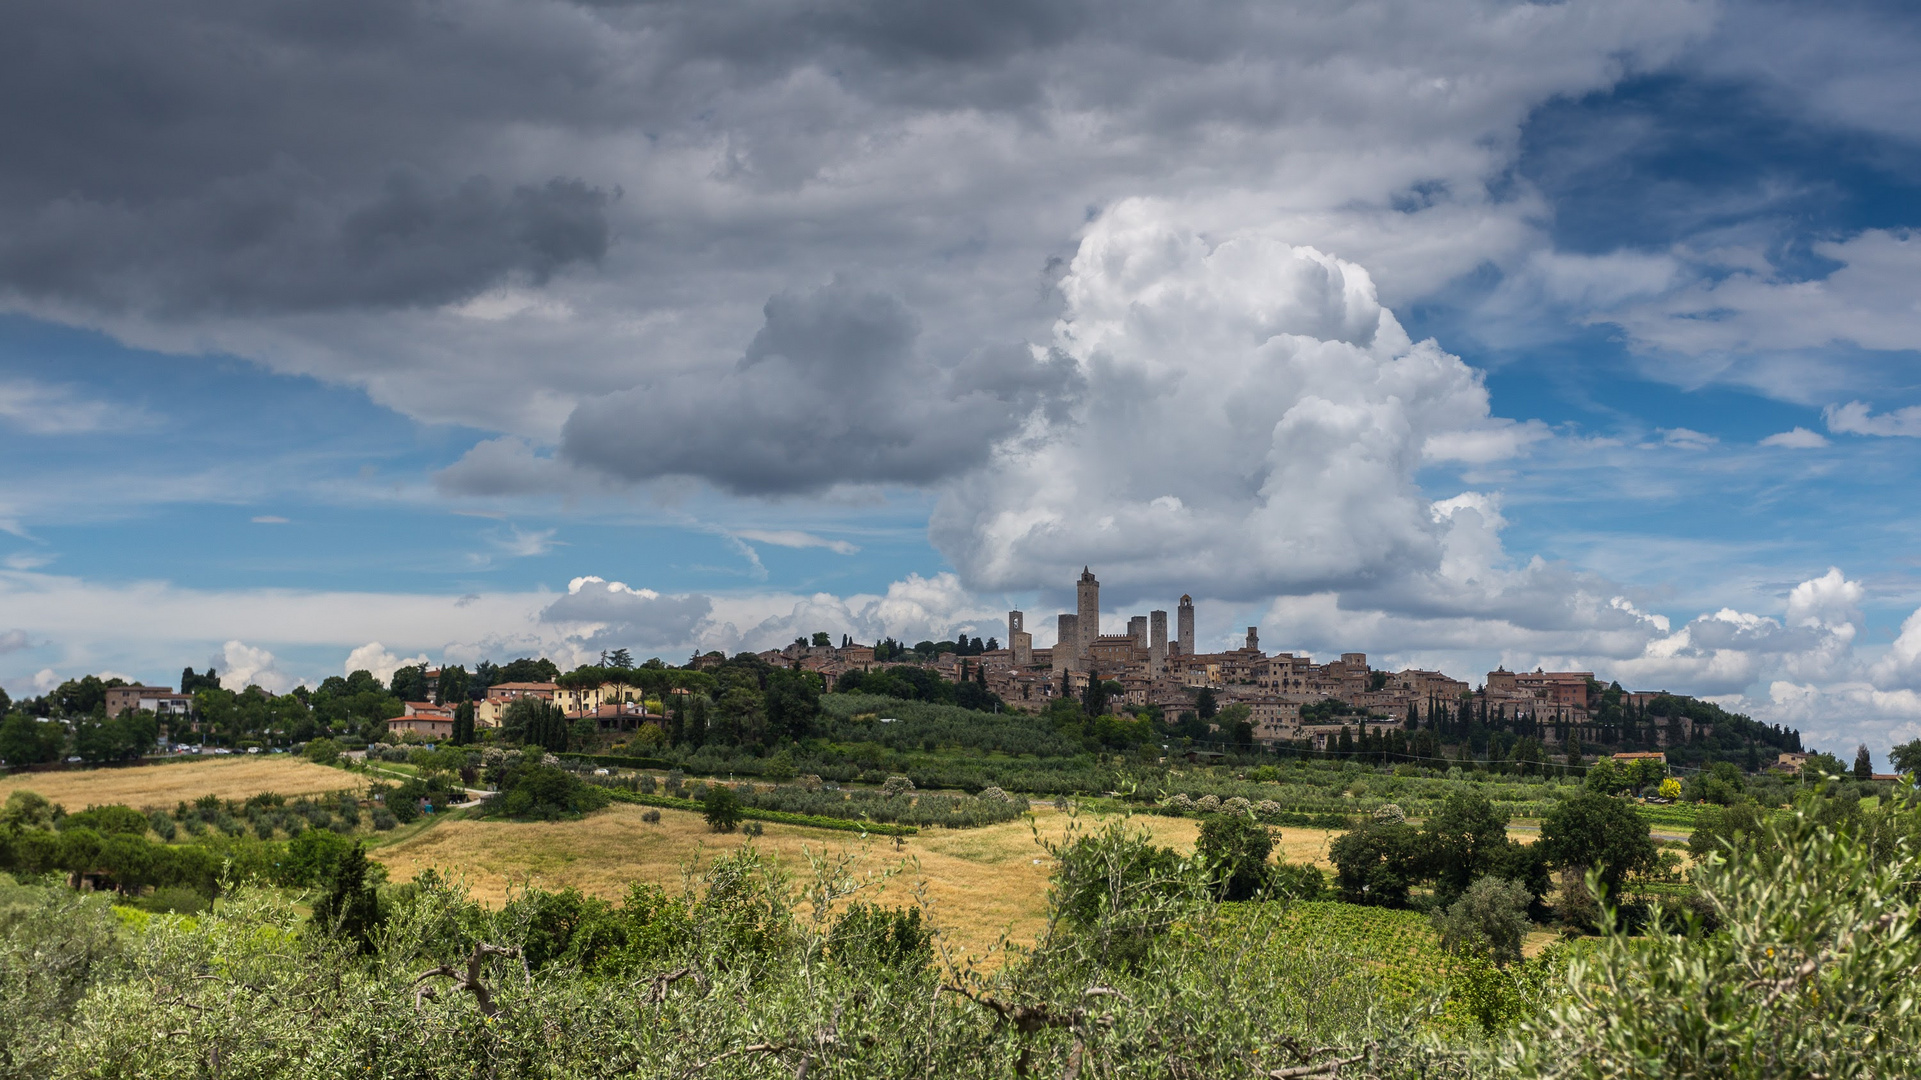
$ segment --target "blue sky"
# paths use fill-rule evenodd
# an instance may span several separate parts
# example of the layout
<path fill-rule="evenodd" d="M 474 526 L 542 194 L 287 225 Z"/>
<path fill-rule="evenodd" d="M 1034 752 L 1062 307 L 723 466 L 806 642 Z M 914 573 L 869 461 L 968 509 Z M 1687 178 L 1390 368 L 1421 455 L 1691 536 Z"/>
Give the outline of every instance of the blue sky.
<path fill-rule="evenodd" d="M 671 5 L 645 13 L 473 3 L 447 26 L 396 14 L 378 51 L 259 15 L 193 8 L 180 27 L 102 24 L 49 5 L 23 23 L 48 56 L 80 43 L 143 88 L 9 122 L 21 155 L 0 174 L 0 684 L 17 696 L 90 669 L 162 682 L 208 662 L 278 690 L 359 666 L 546 653 L 570 662 L 617 643 L 648 653 L 774 645 L 798 633 L 989 634 L 1012 604 L 1045 634 L 1080 562 L 1095 563 L 1117 617 L 1195 591 L 1212 637 L 1259 621 L 1267 647 L 1369 653 L 1474 678 L 1491 665 L 1579 664 L 1631 685 L 1707 694 L 1840 751 L 1921 736 L 1921 581 L 1913 503 L 1921 422 L 1921 273 L 1917 21 L 1900 7 L 1661 2 L 1541 8 L 1464 1 L 1402 9 L 1393 24 L 1200 4 L 1170 28 L 1041 4 L 989 32 L 946 27 L 937 50 L 911 15 L 798 24 L 779 40 Z M 199 27 L 288 60 L 268 75 L 204 72 L 169 35 Z M 88 68 L 16 64 L 8 85 L 56 91 Z M 510 71 L 486 70 L 489 42 L 542 40 Z M 356 93 L 329 93 L 343 48 L 366 64 Z M 1443 359 L 1374 328 L 1377 310 Z M 1243 357 L 1242 323 L 1279 336 Z"/>

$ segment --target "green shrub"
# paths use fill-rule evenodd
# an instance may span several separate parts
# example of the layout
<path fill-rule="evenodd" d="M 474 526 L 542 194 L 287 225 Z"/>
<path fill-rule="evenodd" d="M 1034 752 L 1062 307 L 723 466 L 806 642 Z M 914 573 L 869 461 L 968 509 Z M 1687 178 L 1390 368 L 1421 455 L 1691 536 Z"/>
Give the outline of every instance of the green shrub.
<path fill-rule="evenodd" d="M 154 810 L 147 815 L 150 828 L 165 841 L 171 841 L 175 839 L 177 834 L 177 827 L 175 819 L 162 810 Z"/>
<path fill-rule="evenodd" d="M 198 914 L 209 910 L 212 905 L 208 897 L 193 889 L 181 886 L 164 886 L 156 889 L 148 895 L 134 899 L 132 905 L 149 912 L 188 915 Z"/>
<path fill-rule="evenodd" d="M 917 971 L 931 964 L 933 939 L 932 928 L 923 925 L 920 908 L 888 908 L 857 902 L 850 906 L 835 922 L 826 943 L 827 954 L 833 961 L 846 967 L 890 969 L 900 971 Z"/>
<path fill-rule="evenodd" d="M 1757 845 L 1712 857 L 1694 874 L 1702 899 L 1721 924 L 1717 933 L 1652 933 L 1639 938 L 1611 928 L 1591 956 L 1570 965 L 1567 995 L 1536 1017 L 1524 1019 L 1503 1064 L 1521 1077 L 1630 1076 L 1709 1076 L 1732 1079 L 1913 1076 L 1916 1046 L 1921 1046 L 1921 1009 L 1915 1008 L 1914 988 L 1921 975 L 1921 907 L 1912 884 L 1921 874 L 1915 846 L 1916 812 L 1907 806 L 1885 807 L 1834 828 L 1822 823 L 1808 801 L 1767 822 Z"/>
<path fill-rule="evenodd" d="M 1066 842 L 1044 841 L 1044 846 L 1056 863 L 1049 894 L 1050 933 L 1064 932 L 1082 944 L 1086 954 L 1125 969 L 1139 964 L 1153 948 L 1154 941 L 1212 897 L 1207 864 L 1200 857 L 1187 858 L 1151 842 L 1151 834 L 1116 820 L 1097 833 L 1079 836 Z"/>
<path fill-rule="evenodd" d="M 703 815 L 710 828 L 716 832 L 733 832 L 741 820 L 741 804 L 738 795 L 726 786 L 717 784 L 708 789 L 702 799 Z"/>
<path fill-rule="evenodd" d="M 1330 846 L 1330 859 L 1336 867 L 1336 884 L 1342 899 L 1351 903 L 1401 907 L 1406 904 L 1410 888 L 1418 876 L 1421 857 L 1417 831 L 1405 823 L 1370 823 L 1337 837 Z"/>
<path fill-rule="evenodd" d="M 1282 860 L 1269 867 L 1267 889 L 1269 893 L 1278 898 L 1303 901 L 1318 901 L 1325 898 L 1327 891 L 1326 876 L 1320 868 L 1310 864 L 1290 863 Z"/>
<path fill-rule="evenodd" d="M 608 805 L 611 796 L 603 789 L 584 782 L 572 773 L 554 766 L 532 763 L 525 763 L 505 770 L 500 779 L 500 791 L 482 801 L 481 812 L 486 815 L 510 817 L 525 820 L 554 820 L 576 817 Z"/>
<path fill-rule="evenodd" d="M 144 835 L 151 826 L 147 815 L 128 807 L 120 805 L 93 806 L 83 811 L 68 815 L 59 821 L 58 827 L 62 830 L 74 828 L 87 828 L 103 835 Z"/>
<path fill-rule="evenodd" d="M 5 805 L 0 807 L 0 828 L 40 829 L 51 828 L 60 816 L 60 808 L 39 794 L 28 790 L 16 790 L 8 795 Z"/>
<path fill-rule="evenodd" d="M 1494 876 L 1486 876 L 1473 883 L 1450 907 L 1433 911 L 1432 921 L 1441 938 L 1443 949 L 1451 953 L 1485 953 L 1498 967 L 1521 960 L 1523 940 L 1530 926 L 1526 912 L 1536 898 L 1523 885 Z"/>
<path fill-rule="evenodd" d="M 1196 845 L 1196 854 L 1206 862 L 1216 897 L 1222 900 L 1239 901 L 1251 899 L 1267 885 L 1269 880 L 1267 860 L 1274 843 L 1266 830 L 1245 816 L 1222 814 L 1209 816 L 1203 821 Z"/>

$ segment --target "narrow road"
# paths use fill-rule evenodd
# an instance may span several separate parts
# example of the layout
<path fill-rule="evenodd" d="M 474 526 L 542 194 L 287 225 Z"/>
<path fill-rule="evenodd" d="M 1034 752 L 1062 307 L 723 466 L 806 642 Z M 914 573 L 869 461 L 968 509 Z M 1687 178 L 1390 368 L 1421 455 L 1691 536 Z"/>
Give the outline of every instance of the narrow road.
<path fill-rule="evenodd" d="M 450 806 L 446 809 L 462 809 L 477 806 L 484 797 L 493 793 L 487 790 L 463 787 L 462 791 L 470 797 L 468 801 Z M 363 763 L 365 768 L 370 772 L 376 772 L 386 776 L 402 780 L 413 779 L 413 775 L 386 769 L 372 763 Z"/>
<path fill-rule="evenodd" d="M 1689 834 L 1676 833 L 1657 830 L 1651 830 L 1650 835 L 1657 840 L 1686 842 L 1691 839 Z M 1540 825 L 1512 824 L 1507 827 L 1514 831 L 1536 832 L 1540 830 Z"/>

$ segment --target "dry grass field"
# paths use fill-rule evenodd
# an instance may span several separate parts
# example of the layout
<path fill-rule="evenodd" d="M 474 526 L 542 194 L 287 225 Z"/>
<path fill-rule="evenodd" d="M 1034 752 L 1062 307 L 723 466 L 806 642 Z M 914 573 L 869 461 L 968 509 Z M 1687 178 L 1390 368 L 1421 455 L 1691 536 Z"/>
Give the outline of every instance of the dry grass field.
<path fill-rule="evenodd" d="M 18 774 L 0 778 L 0 800 L 14 790 L 31 790 L 75 812 L 91 805 L 121 804 L 141 809 L 172 809 L 178 802 L 212 794 L 225 799 L 241 799 L 266 791 L 289 797 L 364 788 L 365 778 L 284 755 L 262 755 L 118 768 Z"/>
<path fill-rule="evenodd" d="M 430 867 L 463 879 L 478 900 L 497 906 L 513 887 L 531 884 L 547 888 L 576 887 L 589 894 L 616 900 L 635 880 L 678 889 L 685 867 L 698 858 L 702 864 L 751 842 L 743 834 L 712 834 L 697 814 L 663 809 L 658 825 L 642 821 L 643 807 L 617 804 L 577 822 L 545 823 L 452 820 L 369 853 L 388 867 L 392 880 L 404 880 Z M 871 896 L 889 904 L 912 903 L 918 893 L 955 953 L 982 956 L 1005 934 L 1010 941 L 1026 945 L 1041 931 L 1051 864 L 1026 820 L 973 829 L 924 831 L 896 848 L 892 840 L 768 823 L 755 845 L 798 877 L 808 874 L 808 853 L 858 853 L 858 873 L 901 869 Z M 1292 861 L 1324 862 L 1328 831 L 1286 828 L 1277 847 Z M 1191 850 L 1199 825 L 1190 819 L 1140 816 L 1133 823 L 1150 830 L 1160 844 Z M 1034 823 L 1044 836 L 1062 837 L 1072 821 L 1067 814 L 1041 808 Z M 1101 820 L 1082 816 L 1078 828 L 1100 828 Z"/>

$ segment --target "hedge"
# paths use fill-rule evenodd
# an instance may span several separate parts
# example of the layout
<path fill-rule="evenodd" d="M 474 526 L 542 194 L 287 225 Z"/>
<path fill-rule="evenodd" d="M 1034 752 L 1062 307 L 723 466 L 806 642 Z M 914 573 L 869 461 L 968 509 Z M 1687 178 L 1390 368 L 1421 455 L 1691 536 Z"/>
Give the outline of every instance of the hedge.
<path fill-rule="evenodd" d="M 641 769 L 673 770 L 681 767 L 673 762 L 657 758 L 616 755 L 566 754 L 560 756 L 562 760 L 569 760 L 604 766 Z"/>
<path fill-rule="evenodd" d="M 740 810 L 744 818 L 776 823 L 839 831 L 857 832 L 896 836 L 916 835 L 919 830 L 913 826 L 834 818 L 761 809 L 743 805 Z M 705 810 L 701 801 L 654 794 L 648 794 L 610 787 L 603 789 L 617 801 L 699 813 Z"/>

